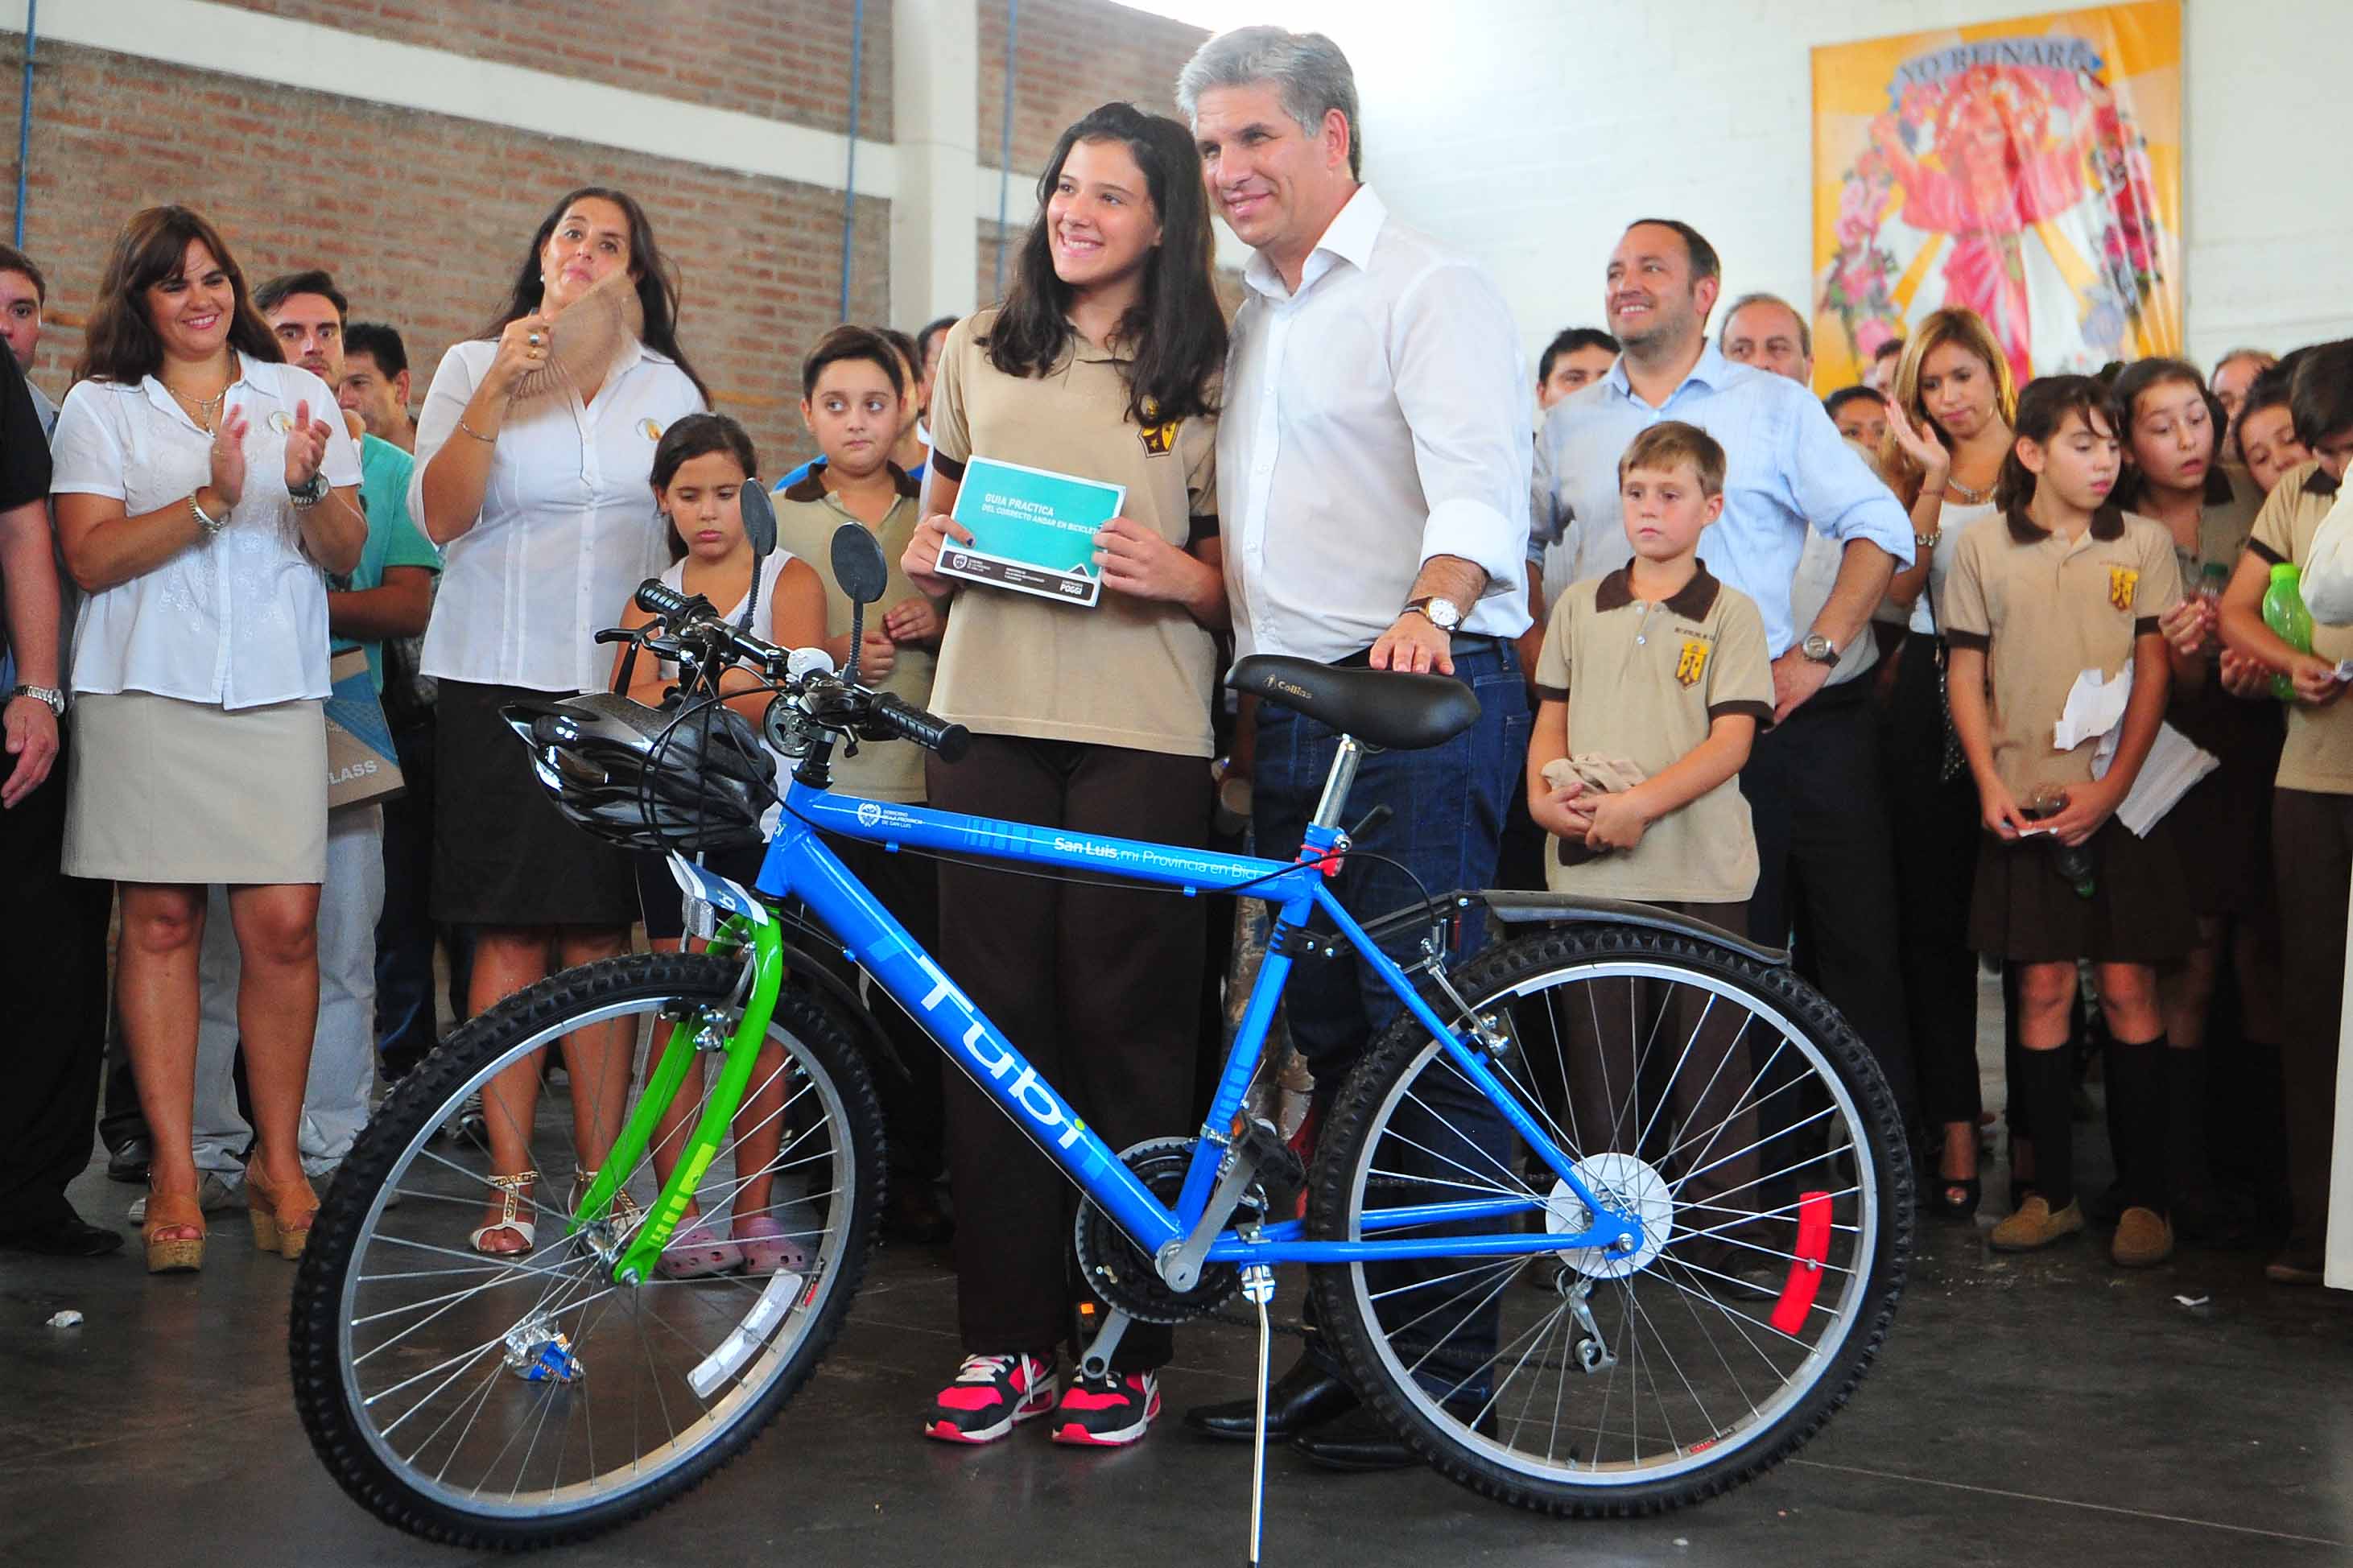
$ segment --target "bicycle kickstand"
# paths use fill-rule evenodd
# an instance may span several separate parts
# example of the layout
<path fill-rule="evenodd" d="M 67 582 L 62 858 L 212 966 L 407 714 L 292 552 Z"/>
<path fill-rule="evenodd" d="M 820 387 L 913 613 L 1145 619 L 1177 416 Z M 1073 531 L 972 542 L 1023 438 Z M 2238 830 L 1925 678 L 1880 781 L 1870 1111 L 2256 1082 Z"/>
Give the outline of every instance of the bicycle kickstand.
<path fill-rule="evenodd" d="M 1243 1293 L 1256 1307 L 1259 1329 L 1255 1420 L 1253 1429 L 1253 1470 L 1248 1563 L 1255 1568 L 1261 1558 L 1265 1468 L 1265 1437 L 1271 1348 L 1271 1328 L 1268 1310 L 1275 1291 L 1275 1277 L 1271 1268 L 1262 1264 L 1246 1265 L 1241 1273 Z"/>

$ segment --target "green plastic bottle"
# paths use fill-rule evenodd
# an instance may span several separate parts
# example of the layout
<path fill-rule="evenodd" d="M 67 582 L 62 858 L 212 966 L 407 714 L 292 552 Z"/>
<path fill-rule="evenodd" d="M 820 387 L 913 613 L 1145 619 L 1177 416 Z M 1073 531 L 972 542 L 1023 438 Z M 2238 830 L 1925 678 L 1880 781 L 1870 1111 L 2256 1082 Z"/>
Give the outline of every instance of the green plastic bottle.
<path fill-rule="evenodd" d="M 2295 563 L 2280 563 L 2272 566 L 2270 584 L 2262 605 L 2263 622 L 2272 632 L 2300 653 L 2310 653 L 2312 648 L 2313 621 L 2300 594 L 2300 570 Z M 2295 693 L 2293 681 L 2283 673 L 2273 676 L 2273 694 L 2281 701 L 2294 701 Z"/>

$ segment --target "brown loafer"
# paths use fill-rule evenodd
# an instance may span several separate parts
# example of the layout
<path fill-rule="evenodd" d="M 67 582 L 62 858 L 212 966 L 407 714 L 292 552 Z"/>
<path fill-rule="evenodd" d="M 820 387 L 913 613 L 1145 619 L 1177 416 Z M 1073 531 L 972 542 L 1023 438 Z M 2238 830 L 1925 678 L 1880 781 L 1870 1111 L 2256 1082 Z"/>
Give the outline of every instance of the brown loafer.
<path fill-rule="evenodd" d="M 2054 1214 L 2043 1195 L 2029 1194 L 2017 1212 L 1995 1226 L 1989 1238 L 1989 1245 L 1995 1250 L 2019 1252 L 2041 1249 L 2084 1229 L 2084 1223 L 2079 1204 L 2073 1202 Z"/>
<path fill-rule="evenodd" d="M 2128 1206 L 2121 1215 L 2111 1246 L 2112 1261 L 2121 1268 L 2148 1268 L 2163 1263 L 2174 1254 L 2174 1235 L 2169 1220 L 2146 1206 Z"/>

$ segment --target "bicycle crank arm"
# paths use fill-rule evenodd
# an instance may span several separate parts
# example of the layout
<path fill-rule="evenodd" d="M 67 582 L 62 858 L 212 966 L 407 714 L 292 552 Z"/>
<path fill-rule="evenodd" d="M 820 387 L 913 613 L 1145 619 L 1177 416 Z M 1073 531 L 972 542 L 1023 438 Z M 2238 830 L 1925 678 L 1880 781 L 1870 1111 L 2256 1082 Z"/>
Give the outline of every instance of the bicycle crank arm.
<path fill-rule="evenodd" d="M 1192 1232 L 1180 1241 L 1165 1244 L 1155 1259 L 1155 1269 L 1173 1291 L 1188 1291 L 1198 1283 L 1210 1248 L 1227 1226 L 1231 1213 L 1258 1173 L 1257 1162 L 1248 1157 L 1243 1145 L 1238 1143 L 1225 1153 L 1216 1186 Z"/>
<path fill-rule="evenodd" d="M 1125 1332 L 1134 1321 L 1128 1313 L 1114 1309 L 1108 1313 L 1103 1326 L 1085 1348 L 1081 1369 L 1083 1376 L 1101 1377 L 1108 1375 L 1111 1368 L 1111 1360 Z"/>

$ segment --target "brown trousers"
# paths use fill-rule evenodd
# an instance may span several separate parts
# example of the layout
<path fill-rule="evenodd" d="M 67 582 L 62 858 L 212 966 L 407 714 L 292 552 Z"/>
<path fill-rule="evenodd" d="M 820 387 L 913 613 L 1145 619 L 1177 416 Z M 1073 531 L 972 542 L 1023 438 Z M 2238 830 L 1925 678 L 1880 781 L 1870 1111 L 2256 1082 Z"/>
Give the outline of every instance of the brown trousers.
<path fill-rule="evenodd" d="M 960 862 L 941 864 L 939 956 L 946 972 L 1114 1152 L 1148 1138 L 1188 1136 L 1206 950 L 1203 900 L 1167 891 L 1050 879 Z M 946 1149 L 955 1209 L 960 1331 L 966 1352 L 1051 1354 L 1071 1331 L 1074 1296 L 1071 1279 L 1075 1190 L 1021 1130 L 962 1072 L 950 1070 L 946 1089 Z M 980 734 L 960 763 L 929 763 L 929 801 L 938 809 L 1198 848 L 1207 843 L 1212 785 L 1206 759 L 1082 743 Z M 1167 1328 L 1135 1324 L 1114 1357 L 1120 1370 L 1149 1370 L 1168 1361 L 1173 1339 Z"/>
<path fill-rule="evenodd" d="M 1607 1151 L 1639 1153 L 1677 1184 L 1681 1228 L 1724 1234 L 1766 1205 L 1760 1186 L 1758 1089 L 1750 1041 L 1739 1037 L 1743 1018 L 1707 1005 L 1713 995 L 1678 986 L 1672 998 L 1657 982 L 1612 978 L 1590 983 L 1591 999 L 1567 1018 L 1572 1039 L 1568 1068 L 1569 1131 L 1580 1158 Z M 1746 904 L 1662 903 L 1659 906 L 1744 935 L 1748 928 Z"/>

